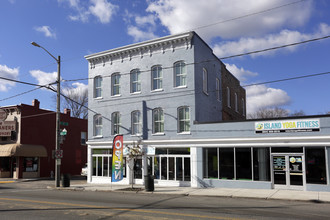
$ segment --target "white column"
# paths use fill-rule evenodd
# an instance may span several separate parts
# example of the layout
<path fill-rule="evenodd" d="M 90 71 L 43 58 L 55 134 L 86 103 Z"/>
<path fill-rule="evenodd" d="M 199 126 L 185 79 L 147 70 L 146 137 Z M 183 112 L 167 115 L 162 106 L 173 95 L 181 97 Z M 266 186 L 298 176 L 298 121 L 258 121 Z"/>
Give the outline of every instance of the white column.
<path fill-rule="evenodd" d="M 93 165 L 92 162 L 93 162 L 92 157 L 92 149 L 90 145 L 88 145 L 87 160 L 87 171 L 88 169 L 87 176 L 87 182 L 90 183 L 92 182 Z"/>
<path fill-rule="evenodd" d="M 199 188 L 200 186 L 200 181 L 204 180 L 203 179 L 203 168 L 202 148 L 192 147 L 190 149 L 190 153 L 191 159 L 190 157 L 191 163 L 191 187 Z"/>

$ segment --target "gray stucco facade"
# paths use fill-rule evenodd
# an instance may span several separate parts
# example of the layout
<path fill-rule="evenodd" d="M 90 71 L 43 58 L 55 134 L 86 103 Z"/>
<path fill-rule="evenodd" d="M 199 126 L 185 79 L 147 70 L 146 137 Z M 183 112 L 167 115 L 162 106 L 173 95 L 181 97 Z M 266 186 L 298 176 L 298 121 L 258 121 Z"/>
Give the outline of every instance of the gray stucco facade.
<path fill-rule="evenodd" d="M 187 32 L 118 48 L 86 56 L 89 63 L 89 108 L 93 111 L 88 114 L 88 182 L 110 183 L 112 141 L 116 133 L 123 134 L 125 146 L 141 145 L 148 152 L 139 159 L 140 166 L 135 171 L 128 169 L 129 161 L 126 165 L 125 177 L 121 184 L 138 183 L 142 184 L 147 173 L 155 175 L 155 184 L 197 187 L 216 187 L 269 188 L 283 187 L 307 190 L 330 190 L 329 179 L 330 116 L 322 116 L 254 121 L 222 122 L 222 109 L 224 104 L 218 98 L 221 88 L 217 87 L 216 80 L 221 80 L 221 70 L 222 64 L 205 42 L 195 32 Z M 257 130 L 256 126 L 265 122 L 275 126 L 284 123 L 294 124 L 304 122 L 308 129 L 271 129 L 266 132 Z M 139 112 L 139 120 L 135 124 L 133 114 Z M 317 122 L 318 127 L 313 130 L 308 128 Z M 114 116 L 114 112 L 120 114 L 120 120 Z M 310 173 L 314 169 L 319 169 L 315 175 Z M 164 114 L 159 118 L 156 110 Z M 137 133 L 132 132 L 137 128 L 142 129 Z M 154 71 L 161 66 L 161 72 Z M 177 79 L 183 82 L 178 86 Z M 279 166 L 274 163 L 284 163 Z M 135 177 L 130 177 L 133 171 Z M 178 69 L 176 63 L 181 65 Z M 139 74 L 137 78 L 135 69 Z M 177 68 L 181 74 L 177 74 Z"/>

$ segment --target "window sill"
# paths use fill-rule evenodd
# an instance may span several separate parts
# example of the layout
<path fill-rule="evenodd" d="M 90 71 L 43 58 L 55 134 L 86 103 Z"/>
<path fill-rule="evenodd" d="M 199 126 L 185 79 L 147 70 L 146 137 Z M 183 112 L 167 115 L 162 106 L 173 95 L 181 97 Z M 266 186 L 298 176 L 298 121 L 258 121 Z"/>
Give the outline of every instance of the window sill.
<path fill-rule="evenodd" d="M 178 134 L 176 135 L 191 135 L 191 132 L 189 131 L 187 132 L 176 133 Z"/>
<path fill-rule="evenodd" d="M 142 137 L 142 134 L 132 134 L 129 136 L 134 137 Z"/>
<path fill-rule="evenodd" d="M 94 139 L 98 139 L 103 138 L 103 135 L 99 135 L 91 137 Z"/>
<path fill-rule="evenodd" d="M 204 94 L 208 96 L 209 96 L 209 93 L 205 91 L 203 91 Z"/>
<path fill-rule="evenodd" d="M 185 86 L 179 86 L 173 88 L 175 89 L 182 89 L 187 88 L 187 85 L 183 85 Z"/>
<path fill-rule="evenodd" d="M 129 94 L 133 95 L 136 95 L 141 94 L 141 91 L 137 91 L 139 92 L 132 92 Z"/>
<path fill-rule="evenodd" d="M 102 97 L 94 97 L 94 100 L 102 100 L 104 98 Z"/>
<path fill-rule="evenodd" d="M 152 94 L 154 92 L 161 92 L 165 90 L 161 89 L 154 89 L 156 90 L 151 90 Z"/>
<path fill-rule="evenodd" d="M 166 134 L 164 133 L 153 133 L 152 136 L 164 136 Z"/>
<path fill-rule="evenodd" d="M 111 96 L 112 98 L 121 97 L 121 94 L 117 94 L 119 95 L 113 95 Z"/>

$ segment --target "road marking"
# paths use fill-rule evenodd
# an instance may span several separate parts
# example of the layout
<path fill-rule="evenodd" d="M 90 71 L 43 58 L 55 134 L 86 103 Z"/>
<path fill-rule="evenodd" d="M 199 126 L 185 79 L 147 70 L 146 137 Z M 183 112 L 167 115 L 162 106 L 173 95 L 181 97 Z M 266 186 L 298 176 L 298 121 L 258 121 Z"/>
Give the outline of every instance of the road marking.
<path fill-rule="evenodd" d="M 0 181 L 0 183 L 14 183 L 16 181 Z"/>
<path fill-rule="evenodd" d="M 43 204 L 59 205 L 75 207 L 93 208 L 98 209 L 108 209 L 120 211 L 125 211 L 143 213 L 157 214 L 168 215 L 177 216 L 188 217 L 210 219 L 232 220 L 244 220 L 241 218 L 233 218 L 217 216 L 210 216 L 202 215 L 188 214 L 180 213 L 168 212 L 158 211 L 148 210 L 129 208 L 118 208 L 102 206 L 89 205 L 85 204 L 77 204 L 61 202 L 51 202 L 47 201 L 31 200 L 24 199 L 4 198 L 0 198 L 0 200 L 7 201 L 25 202 Z"/>

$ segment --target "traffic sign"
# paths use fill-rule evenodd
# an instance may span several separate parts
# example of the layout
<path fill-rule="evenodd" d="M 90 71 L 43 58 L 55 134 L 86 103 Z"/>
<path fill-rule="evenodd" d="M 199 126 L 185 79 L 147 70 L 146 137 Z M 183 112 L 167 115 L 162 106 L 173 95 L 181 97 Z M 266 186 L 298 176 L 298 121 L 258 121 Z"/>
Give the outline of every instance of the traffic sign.
<path fill-rule="evenodd" d="M 60 159 L 63 158 L 63 150 L 56 150 L 55 153 L 55 157 L 56 159 Z"/>

